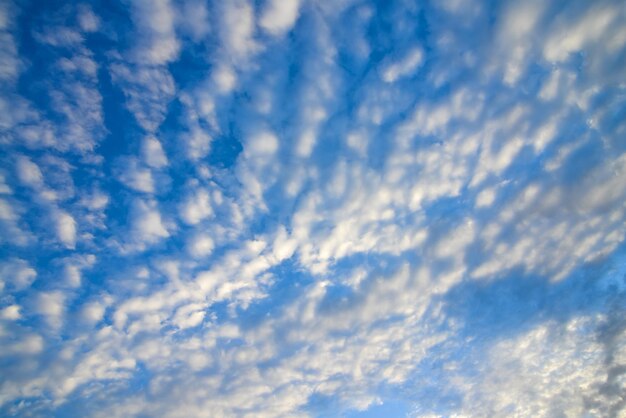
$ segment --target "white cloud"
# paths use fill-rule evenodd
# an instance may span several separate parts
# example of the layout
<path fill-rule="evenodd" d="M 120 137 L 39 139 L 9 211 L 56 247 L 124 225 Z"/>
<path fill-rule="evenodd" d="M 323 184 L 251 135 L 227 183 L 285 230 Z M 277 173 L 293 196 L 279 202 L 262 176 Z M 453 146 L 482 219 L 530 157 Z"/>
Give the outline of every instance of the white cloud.
<path fill-rule="evenodd" d="M 70 249 L 74 249 L 76 244 L 76 238 L 77 230 L 76 222 L 72 216 L 68 213 L 63 211 L 58 211 L 54 216 L 56 224 L 56 230 L 57 238 L 65 247 Z"/>
<path fill-rule="evenodd" d="M 437 256 L 443 258 L 454 257 L 462 259 L 463 251 L 465 247 L 472 243 L 476 235 L 476 229 L 475 222 L 471 219 L 465 219 L 463 222 L 438 242 L 434 249 Z"/>
<path fill-rule="evenodd" d="M 156 131 L 165 118 L 168 104 L 174 96 L 176 89 L 174 80 L 165 66 L 131 66 L 120 63 L 115 63 L 110 66 L 111 76 L 115 82 L 120 84 L 126 97 L 126 106 L 135 117 L 140 126 L 150 134 Z"/>
<path fill-rule="evenodd" d="M 65 311 L 65 295 L 59 291 L 52 291 L 50 292 L 42 292 L 37 295 L 35 308 L 37 313 L 44 316 L 49 325 L 55 328 L 60 328 L 62 324 Z"/>
<path fill-rule="evenodd" d="M 417 69 L 423 63 L 423 53 L 422 49 L 418 47 L 411 50 L 400 60 L 389 65 L 384 69 L 382 77 L 383 80 L 388 83 L 392 83 L 403 77 L 408 76 L 415 72 Z"/>
<path fill-rule="evenodd" d="M 133 206 L 132 213 L 132 222 L 133 236 L 130 238 L 142 244 L 153 244 L 170 235 L 162 219 L 156 203 L 157 202 L 151 201 L 136 200 Z"/>
<path fill-rule="evenodd" d="M 190 34 L 195 41 L 199 41 L 204 37 L 211 32 L 211 26 L 209 20 L 210 16 L 207 7 L 207 3 L 203 0 L 189 0 L 184 1 L 179 12 L 177 25 L 181 31 L 184 31 Z"/>
<path fill-rule="evenodd" d="M 233 69 L 227 67 L 222 65 L 213 73 L 212 78 L 220 93 L 227 93 L 233 90 L 236 85 L 237 77 Z"/>
<path fill-rule="evenodd" d="M 613 203 L 626 194 L 623 179 L 626 158 L 622 156 L 588 172 L 584 181 L 572 187 L 544 186 L 530 184 L 521 190 L 499 209 L 499 215 L 485 224 L 481 236 L 490 254 L 472 273 L 475 277 L 484 277 L 503 272 L 514 267 L 523 266 L 527 271 L 540 273 L 555 280 L 564 278 L 583 262 L 599 258 L 613 250 L 626 234 L 626 230 L 620 222 L 624 215 L 624 209 Z M 512 228 L 507 240 L 498 239 L 502 230 Z"/>
<path fill-rule="evenodd" d="M 207 256 L 211 254 L 214 248 L 215 244 L 213 240 L 209 235 L 205 234 L 199 234 L 194 236 L 188 241 L 187 246 L 190 253 L 194 257 L 203 257 Z"/>
<path fill-rule="evenodd" d="M 495 200 L 496 192 L 494 188 L 486 188 L 481 190 L 479 194 L 477 195 L 476 200 L 476 207 L 482 207 L 491 206 Z"/>
<path fill-rule="evenodd" d="M 146 61 L 150 64 L 164 64 L 175 60 L 178 56 L 180 49 L 180 42 L 176 35 L 175 24 L 176 12 L 173 6 L 169 0 L 136 0 L 132 2 L 133 10 L 133 18 L 140 31 L 137 53 L 141 61 Z"/>
<path fill-rule="evenodd" d="M 254 52 L 258 49 L 258 45 L 253 38 L 255 26 L 254 17 L 254 12 L 250 4 L 244 0 L 228 1 L 222 4 L 223 21 L 221 21 L 220 32 L 227 51 L 237 60 L 246 59 L 248 55 Z"/>
<path fill-rule="evenodd" d="M 280 226 L 278 230 L 272 247 L 274 255 L 279 262 L 289 258 L 294 254 L 297 248 L 298 243 L 296 240 L 289 236 L 284 226 Z"/>
<path fill-rule="evenodd" d="M 536 416 L 550 416 L 559 412 L 565 416 L 604 415 L 617 400 L 607 397 L 603 399 L 601 386 L 606 383 L 607 376 L 604 368 L 605 356 L 604 347 L 589 337 L 587 329 L 596 322 L 593 317 L 575 317 L 563 324 L 549 323 L 538 326 L 518 336 L 497 343 L 488 351 L 488 357 L 480 366 L 482 376 L 471 383 L 461 379 L 464 398 L 460 414 Z M 601 397 L 601 403 L 594 402 Z M 618 337 L 623 341 L 623 335 Z M 506 392 L 500 389 L 506 387 Z"/>
<path fill-rule="evenodd" d="M 0 194 L 12 194 L 12 191 L 10 187 L 6 182 L 6 178 L 5 178 L 4 174 L 0 173 Z"/>
<path fill-rule="evenodd" d="M 184 136 L 187 144 L 187 154 L 190 159 L 195 161 L 207 155 L 211 149 L 212 136 L 198 126 L 193 126 L 190 132 Z"/>
<path fill-rule="evenodd" d="M 304 132 L 300 136 L 296 150 L 297 155 L 305 158 L 311 155 L 313 149 L 316 142 L 316 134 L 314 130 L 311 129 Z"/>
<path fill-rule="evenodd" d="M 110 196 L 99 190 L 96 190 L 92 195 L 85 197 L 82 201 L 83 205 L 93 211 L 101 210 L 107 207 L 110 202 Z"/>
<path fill-rule="evenodd" d="M 18 290 L 22 290 L 28 288 L 33 283 L 37 276 L 37 271 L 29 265 L 29 263 L 21 259 L 11 259 L 0 264 L 0 279 L 5 285 L 8 284 Z"/>
<path fill-rule="evenodd" d="M 272 132 L 266 131 L 257 133 L 248 138 L 245 145 L 245 152 L 252 158 L 270 156 L 277 152 L 279 145 L 278 139 Z"/>
<path fill-rule="evenodd" d="M 155 181 L 150 168 L 144 166 L 134 158 L 123 159 L 123 161 L 120 165 L 122 170 L 118 176 L 120 181 L 128 187 L 136 191 L 147 193 L 155 193 Z"/>
<path fill-rule="evenodd" d="M 54 47 L 76 47 L 83 43 L 84 39 L 81 33 L 73 28 L 60 26 L 62 27 L 47 27 L 44 31 L 35 33 L 34 36 L 38 42 Z"/>
<path fill-rule="evenodd" d="M 52 101 L 51 106 L 58 112 L 63 115 L 65 123 L 53 125 L 41 122 L 39 128 L 42 132 L 34 131 L 35 141 L 43 142 L 41 145 L 51 146 L 60 151 L 67 151 L 72 150 L 86 156 L 91 154 L 99 141 L 105 136 L 106 132 L 102 107 L 102 97 L 98 89 L 97 66 L 93 60 L 90 51 L 79 48 L 77 53 L 69 57 L 67 61 L 60 59 L 60 67 L 64 69 L 63 74 L 63 81 L 58 83 L 49 93 Z M 47 143 L 47 136 L 51 136 L 49 145 Z M 46 131 L 54 126 L 53 132 Z M 79 72 L 81 76 L 76 76 L 75 72 Z"/>
<path fill-rule="evenodd" d="M 0 220 L 9 221 L 13 221 L 17 219 L 17 216 L 11 205 L 6 201 L 4 199 L 0 199 Z"/>
<path fill-rule="evenodd" d="M 354 132 L 347 135 L 346 140 L 347 145 L 361 156 L 363 157 L 366 156 L 367 148 L 370 141 L 368 137 L 365 133 L 359 132 Z"/>
<path fill-rule="evenodd" d="M 144 138 L 142 145 L 142 155 L 144 160 L 147 165 L 153 168 L 162 168 L 168 165 L 168 160 L 158 139 L 151 136 L 149 136 Z"/>
<path fill-rule="evenodd" d="M 20 319 L 21 317 L 21 307 L 18 305 L 14 304 L 6 307 L 1 310 L 0 311 L 0 318 L 4 319 L 5 320 L 11 320 L 11 321 Z"/>
<path fill-rule="evenodd" d="M 201 304 L 191 304 L 178 308 L 172 320 L 173 324 L 182 329 L 194 327 L 200 325 L 204 319 L 205 315 L 205 307 Z"/>
<path fill-rule="evenodd" d="M 533 43 L 537 41 L 535 37 L 537 32 L 537 25 L 539 24 L 545 9 L 545 3 L 533 0 L 522 3 L 512 3 L 508 6 L 502 19 L 498 40 L 501 44 L 498 55 L 495 59 L 504 61 L 504 81 L 509 84 L 515 84 L 523 74 L 529 61 L 528 56 L 533 49 Z M 502 55 L 506 55 L 506 60 L 502 60 Z"/>
<path fill-rule="evenodd" d="M 151 3 L 144 0 L 132 4 L 137 29 L 130 54 L 93 54 L 83 49 L 84 32 L 108 29 L 79 14 L 77 25 L 54 36 L 42 29 L 39 40 L 82 52 L 52 62 L 68 81 L 95 76 L 103 60 L 112 60 L 111 71 L 142 131 L 121 153 L 139 152 L 110 162 L 97 147 L 67 157 L 66 169 L 46 155 L 77 149 L 62 146 L 70 129 L 74 138 L 90 138 L 93 125 L 81 124 L 83 115 L 95 122 L 100 104 L 89 96 L 102 86 L 79 87 L 54 83 L 55 120 L 20 119 L 20 150 L 56 144 L 54 150 L 15 157 L 15 175 L 0 183 L 2 225 L 31 227 L 35 239 L 15 251 L 33 260 L 10 259 L 0 266 L 2 300 L 0 334 L 6 376 L 0 400 L 14 414 L 54 414 L 63 402 L 95 416 L 284 416 L 313 414 L 315 399 L 330 399 L 333 412 L 369 408 L 390 393 L 402 393 L 426 414 L 551 416 L 556 413 L 608 415 L 621 401 L 605 387 L 622 394 L 626 354 L 620 309 L 624 285 L 622 264 L 606 269 L 606 259 L 625 241 L 626 157 L 621 152 L 623 98 L 614 80 L 597 77 L 619 66 L 622 15 L 606 3 L 562 8 L 537 3 L 503 4 L 491 12 L 472 0 L 446 0 L 442 10 L 393 3 L 379 16 L 371 5 L 344 1 L 312 6 L 293 2 L 223 2 L 211 6 L 196 0 Z M 99 255 L 94 280 L 79 286 L 97 260 L 75 254 L 60 260 L 46 257 L 58 250 L 32 214 L 51 214 L 58 240 L 73 249 L 80 234 L 81 247 Z M 201 60 L 205 80 L 179 80 L 183 91 L 176 95 L 177 59 L 183 45 L 193 48 L 185 59 Z M 511 283 L 541 284 L 541 298 L 516 309 L 517 298 L 535 293 L 500 291 Z M 213 164 L 231 141 L 244 147 L 231 164 Z M 580 283 L 587 292 L 574 295 L 563 311 L 549 303 Z M 423 22 L 428 28 L 427 45 L 418 45 L 415 35 Z M 60 271 L 62 278 L 31 287 L 38 273 L 45 278 Z M 117 188 L 106 178 L 111 167 L 114 177 L 132 190 Z M 463 313 L 463 303 L 475 295 L 482 302 Z M 147 391 L 126 392 L 139 379 L 146 382 Z M 162 187 L 169 166 L 173 174 L 172 187 Z M 302 14 L 291 39 L 270 39 L 291 31 Z M 178 123 L 161 127 L 166 117 L 180 116 Z M 159 129 L 171 139 L 164 153 Z M 425 393 L 445 399 L 412 399 Z M 61 340 L 56 334 L 68 316 Z M 23 191 L 11 182 L 35 189 Z"/>
<path fill-rule="evenodd" d="M 50 148 L 62 152 L 72 151 L 80 154 L 85 158 L 94 158 L 93 149 L 106 133 L 101 106 L 102 99 L 97 83 L 97 65 L 93 58 L 93 53 L 85 46 L 83 34 L 74 26 L 59 26 L 46 18 L 41 28 L 33 28 L 35 40 L 44 44 L 50 55 L 48 59 L 51 65 L 42 69 L 41 77 L 47 77 L 50 81 L 41 93 L 51 109 L 38 109 L 35 104 L 9 90 L 7 98 L 11 98 L 12 105 L 9 112 L 5 113 L 3 122 L 17 128 L 11 133 L 12 142 L 26 144 L 29 149 Z M 57 115 L 51 120 L 47 120 L 45 115 Z M 61 13 L 65 14 L 69 9 L 65 8 Z"/>
<path fill-rule="evenodd" d="M 0 11 L 0 83 L 15 81 L 21 71 L 22 63 L 19 57 L 17 45 L 14 38 L 8 29 L 11 29 L 12 23 L 15 19 L 9 9 L 9 2 L 2 4 Z"/>
<path fill-rule="evenodd" d="M 45 345 L 44 340 L 40 335 L 34 334 L 28 334 L 24 335 L 19 339 L 6 347 L 6 351 L 11 354 L 28 355 L 32 355 L 40 353 L 43 349 Z"/>
<path fill-rule="evenodd" d="M 97 301 L 93 301 L 85 304 L 82 308 L 80 312 L 81 318 L 85 321 L 91 323 L 96 323 L 102 320 L 104 316 L 106 310 L 106 306 L 104 303 Z"/>
<path fill-rule="evenodd" d="M 274 35 L 279 35 L 283 34 L 291 29 L 298 18 L 300 5 L 300 0 L 267 0 L 260 19 L 260 26 L 267 31 Z"/>
<path fill-rule="evenodd" d="M 43 180 L 43 176 L 39 167 L 36 163 L 32 162 L 28 157 L 23 156 L 18 158 L 16 167 L 17 171 L 17 175 L 19 179 L 22 184 L 36 189 L 43 187 L 44 183 Z"/>
<path fill-rule="evenodd" d="M 96 77 L 98 68 L 97 63 L 91 58 L 87 56 L 80 55 L 70 58 L 61 58 L 58 62 L 59 67 L 66 73 L 83 73 L 87 75 L 92 77 Z"/>
<path fill-rule="evenodd" d="M 83 31 L 88 32 L 94 32 L 98 30 L 100 26 L 100 21 L 98 17 L 94 14 L 92 9 L 87 5 L 79 5 L 78 19 L 79 25 Z"/>
<path fill-rule="evenodd" d="M 196 91 L 197 97 L 193 98 L 186 94 L 181 94 L 180 100 L 183 105 L 185 110 L 184 114 L 189 131 L 183 134 L 182 138 L 186 146 L 186 154 L 191 160 L 195 161 L 207 155 L 211 151 L 212 131 L 206 128 L 207 123 L 213 130 L 217 124 L 215 117 L 215 104 L 208 88 L 203 88 Z"/>
<path fill-rule="evenodd" d="M 210 197 L 208 191 L 200 187 L 199 189 L 195 190 L 180 207 L 180 215 L 184 222 L 190 225 L 194 225 L 213 215 L 213 210 Z"/>
<path fill-rule="evenodd" d="M 545 59 L 551 62 L 557 62 L 565 60 L 572 53 L 581 50 L 598 41 L 605 35 L 607 29 L 614 19 L 621 15 L 620 11 L 610 6 L 598 4 L 585 11 L 585 14 L 577 17 L 576 21 L 566 21 L 561 23 L 549 36 L 544 45 L 545 45 L 543 52 Z"/>
<path fill-rule="evenodd" d="M 67 264 L 64 269 L 65 280 L 67 284 L 71 287 L 76 287 L 80 286 L 82 278 L 80 269 L 77 265 Z"/>

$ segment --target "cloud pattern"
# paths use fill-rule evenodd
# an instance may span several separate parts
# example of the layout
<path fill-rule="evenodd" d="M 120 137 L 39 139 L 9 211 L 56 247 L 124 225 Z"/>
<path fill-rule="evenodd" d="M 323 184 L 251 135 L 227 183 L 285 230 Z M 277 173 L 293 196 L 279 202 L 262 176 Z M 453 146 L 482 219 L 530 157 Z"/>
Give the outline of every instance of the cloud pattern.
<path fill-rule="evenodd" d="M 619 1 L 504 1 L 447 0 L 436 2 L 185 0 L 72 2 L 0 2 L 0 320 L 0 416 L 179 417 L 410 416 L 620 417 L 626 413 L 626 7 Z"/>

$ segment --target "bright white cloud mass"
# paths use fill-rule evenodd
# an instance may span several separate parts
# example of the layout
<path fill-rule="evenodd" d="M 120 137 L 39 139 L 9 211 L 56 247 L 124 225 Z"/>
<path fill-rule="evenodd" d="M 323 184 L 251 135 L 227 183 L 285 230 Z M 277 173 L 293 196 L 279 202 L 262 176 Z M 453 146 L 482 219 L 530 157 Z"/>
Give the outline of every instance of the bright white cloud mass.
<path fill-rule="evenodd" d="M 622 0 L 560 1 L 179 0 L 70 1 L 2 0 L 0 4 L 0 416 L 29 417 L 626 417 L 626 6 Z"/>

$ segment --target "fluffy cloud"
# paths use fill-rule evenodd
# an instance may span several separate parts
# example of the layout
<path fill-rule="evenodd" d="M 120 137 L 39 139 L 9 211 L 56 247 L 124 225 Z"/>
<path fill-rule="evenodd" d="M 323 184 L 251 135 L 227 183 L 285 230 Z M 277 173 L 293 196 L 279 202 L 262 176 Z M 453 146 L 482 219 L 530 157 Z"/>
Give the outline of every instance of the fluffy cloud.
<path fill-rule="evenodd" d="M 16 320 L 21 318 L 20 309 L 22 308 L 18 305 L 11 305 L 6 307 L 0 311 L 0 318 L 10 320 Z"/>
<path fill-rule="evenodd" d="M 59 328 L 62 324 L 65 307 L 65 295 L 61 292 L 56 291 L 54 292 L 43 292 L 37 295 L 35 306 L 35 311 L 44 317 L 45 321 L 54 328 Z"/>
<path fill-rule="evenodd" d="M 222 40 L 227 51 L 237 60 L 245 59 L 251 53 L 257 49 L 258 45 L 253 38 L 255 29 L 254 11 L 249 3 L 245 0 L 239 0 L 231 2 L 225 3 L 222 6 L 223 19 L 221 22 L 220 29 Z"/>
<path fill-rule="evenodd" d="M 14 212 L 9 203 L 4 200 L 0 200 L 0 220 L 9 221 L 15 220 L 16 216 Z"/>
<path fill-rule="evenodd" d="M 152 172 L 149 167 L 143 166 L 140 162 L 133 158 L 128 159 L 124 159 L 120 164 L 120 171 L 119 178 L 122 183 L 131 189 L 139 192 L 148 193 L 155 193 L 155 180 Z M 157 161 L 163 161 L 157 159 Z"/>
<path fill-rule="evenodd" d="M 260 26 L 272 34 L 282 34 L 290 30 L 298 18 L 300 5 L 300 0 L 291 0 L 285 1 L 269 0 L 266 4 L 262 15 L 260 19 Z"/>
<path fill-rule="evenodd" d="M 141 61 L 146 61 L 151 64 L 163 64 L 175 59 L 179 53 L 180 47 L 180 43 L 176 35 L 175 28 L 175 9 L 169 0 L 148 1 L 140 0 L 132 1 L 133 13 L 133 17 L 140 32 L 140 37 L 139 48 L 137 51 L 138 56 Z"/>
<path fill-rule="evenodd" d="M 100 19 L 94 14 L 93 10 L 86 5 L 80 5 L 78 12 L 78 19 L 79 25 L 83 31 L 88 32 L 93 32 L 98 30 L 100 26 Z"/>
<path fill-rule="evenodd" d="M 60 212 L 55 215 L 55 217 L 57 238 L 62 244 L 68 248 L 72 249 L 75 247 L 77 238 L 77 227 L 76 222 L 73 217 L 69 214 L 65 212 Z"/>
<path fill-rule="evenodd" d="M 97 323 L 102 320 L 106 311 L 107 304 L 110 298 L 105 298 L 105 300 L 103 301 L 96 300 L 91 302 L 86 303 L 82 308 L 80 314 L 81 318 L 85 321 L 92 323 Z"/>
<path fill-rule="evenodd" d="M 200 257 L 209 255 L 213 250 L 215 246 L 213 239 L 209 236 L 205 234 L 200 234 L 193 237 L 188 241 L 188 245 L 189 251 L 194 257 Z"/>
<path fill-rule="evenodd" d="M 142 147 L 142 152 L 143 158 L 146 164 L 151 167 L 156 168 L 161 168 L 168 165 L 168 160 L 164 152 L 160 142 L 156 138 L 152 137 L 146 137 L 143 142 Z"/>
<path fill-rule="evenodd" d="M 0 271 L 2 283 L 1 287 L 11 286 L 19 290 L 24 289 L 31 285 L 37 276 L 37 272 L 25 260 L 19 259 L 15 259 L 11 260 L 8 260 L 1 265 Z"/>
<path fill-rule="evenodd" d="M 164 238 L 168 237 L 169 233 L 163 221 L 156 202 L 152 201 L 136 200 L 133 205 L 131 215 L 132 230 L 133 234 L 130 238 L 131 242 L 135 242 L 142 246 L 145 244 L 153 244 Z"/>
<path fill-rule="evenodd" d="M 43 186 L 43 177 L 40 169 L 36 164 L 26 157 L 20 157 L 17 162 L 17 175 L 21 183 L 25 185 L 30 187 L 37 188 Z"/>
<path fill-rule="evenodd" d="M 407 53 L 400 61 L 388 65 L 383 72 L 382 77 L 385 82 L 393 82 L 404 76 L 407 76 L 414 72 L 422 64 L 423 58 L 423 51 L 419 48 L 415 48 Z"/>
<path fill-rule="evenodd" d="M 624 384 L 610 374 L 624 375 L 619 370 L 619 366 L 606 370 L 607 355 L 623 367 L 624 357 L 620 354 L 607 352 L 600 341 L 590 341 L 580 335 L 595 322 L 603 322 L 606 318 L 579 317 L 562 324 L 550 323 L 539 326 L 513 339 L 499 342 L 490 349 L 481 371 L 484 375 L 477 386 L 465 383 L 463 413 L 471 415 L 487 414 L 491 415 L 550 416 L 560 413 L 566 416 L 581 416 L 587 413 L 610 416 L 620 410 L 618 393 L 624 390 Z M 626 339 L 622 330 L 613 336 L 617 345 L 623 345 Z M 508 387 L 506 391 L 499 390 L 504 386 Z"/>
<path fill-rule="evenodd" d="M 12 25 L 11 23 L 13 19 L 14 11 L 13 5 L 8 1 L 1 6 L 0 13 L 0 45 L 2 45 L 2 51 L 0 56 L 2 64 L 0 66 L 0 82 L 11 82 L 16 79 L 20 71 L 21 63 L 19 57 L 15 40 L 10 31 Z"/>
<path fill-rule="evenodd" d="M 204 219 L 213 215 L 213 210 L 211 204 L 211 200 L 208 191 L 204 189 L 200 189 L 195 191 L 188 197 L 187 201 L 182 204 L 180 208 L 180 215 L 184 222 L 190 225 L 194 225 L 197 224 Z"/>
<path fill-rule="evenodd" d="M 174 96 L 176 89 L 174 81 L 165 66 L 129 66 L 119 63 L 114 63 L 110 69 L 113 79 L 122 86 L 126 99 L 127 108 L 134 116 L 141 127 L 150 133 L 155 132 L 165 118 L 168 103 Z"/>

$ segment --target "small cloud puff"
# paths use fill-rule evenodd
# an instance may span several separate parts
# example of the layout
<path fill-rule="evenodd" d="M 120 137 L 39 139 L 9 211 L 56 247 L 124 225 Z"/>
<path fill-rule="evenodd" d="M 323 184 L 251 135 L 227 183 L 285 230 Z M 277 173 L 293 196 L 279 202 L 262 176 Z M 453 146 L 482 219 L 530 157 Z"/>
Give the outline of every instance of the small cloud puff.
<path fill-rule="evenodd" d="M 22 290 L 28 288 L 35 280 L 37 276 L 37 271 L 33 268 L 23 259 L 10 259 L 0 264 L 0 280 L 2 283 L 2 287 L 10 286 L 18 290 Z"/>
<path fill-rule="evenodd" d="M 35 189 L 39 189 L 44 185 L 42 172 L 37 164 L 33 162 L 27 157 L 23 156 L 18 158 L 16 168 L 18 178 L 23 185 L 28 186 Z"/>
<path fill-rule="evenodd" d="M 64 293 L 59 291 L 53 291 L 49 292 L 41 292 L 36 297 L 34 310 L 39 314 L 43 316 L 45 320 L 52 328 L 57 329 L 62 326 L 65 312 L 65 305 L 66 297 Z"/>
<path fill-rule="evenodd" d="M 120 161 L 118 172 L 119 171 L 118 177 L 121 182 L 128 187 L 136 191 L 151 194 L 155 192 L 155 180 L 149 167 L 143 166 L 136 158 L 125 158 Z M 150 158 L 157 158 L 153 163 L 163 161 L 158 159 L 158 150 L 156 156 L 154 150 L 152 150 L 153 154 Z"/>
<path fill-rule="evenodd" d="M 168 160 L 158 139 L 154 137 L 150 136 L 145 138 L 142 144 L 142 156 L 146 164 L 151 167 L 156 169 L 164 167 L 168 165 Z"/>
<path fill-rule="evenodd" d="M 57 233 L 57 238 L 66 248 L 73 249 L 75 248 L 77 237 L 77 227 L 76 222 L 72 216 L 66 212 L 60 211 L 55 216 L 57 225 L 56 229 Z"/>
<path fill-rule="evenodd" d="M 1 319 L 13 321 L 21 318 L 21 307 L 18 305 L 14 304 L 6 307 L 1 310 L 0 311 L 0 317 Z"/>
<path fill-rule="evenodd" d="M 98 30 L 100 26 L 100 19 L 96 16 L 91 8 L 87 5 L 80 5 L 78 8 L 78 21 L 79 25 L 84 32 L 94 32 Z"/>
<path fill-rule="evenodd" d="M 421 65 L 423 61 L 423 50 L 418 47 L 411 50 L 402 58 L 398 61 L 387 65 L 382 74 L 382 79 L 388 83 L 392 83 L 403 77 L 413 74 Z"/>
<path fill-rule="evenodd" d="M 260 26 L 273 35 L 281 35 L 290 30 L 293 26 L 298 18 L 300 5 L 300 0 L 267 0 L 260 19 Z"/>
<path fill-rule="evenodd" d="M 214 240 L 207 234 L 198 234 L 189 239 L 187 243 L 188 250 L 193 257 L 205 257 L 211 254 L 215 246 Z"/>
<path fill-rule="evenodd" d="M 131 212 L 132 234 L 130 237 L 131 241 L 142 245 L 153 244 L 170 235 L 163 221 L 156 202 L 152 200 L 145 200 L 137 199 L 133 204 Z"/>
<path fill-rule="evenodd" d="M 185 202 L 180 207 L 180 215 L 184 222 L 189 225 L 195 225 L 207 218 L 213 216 L 213 209 L 211 203 L 211 198 L 207 190 L 203 188 L 199 188 L 199 189 L 192 191 Z"/>
<path fill-rule="evenodd" d="M 180 42 L 176 35 L 176 29 L 175 25 L 176 13 L 174 6 L 169 0 L 137 0 L 132 3 L 133 9 L 133 18 L 140 32 L 140 45 L 137 52 L 140 61 L 147 61 L 148 64 L 165 64 L 177 58 L 180 50 Z"/>

